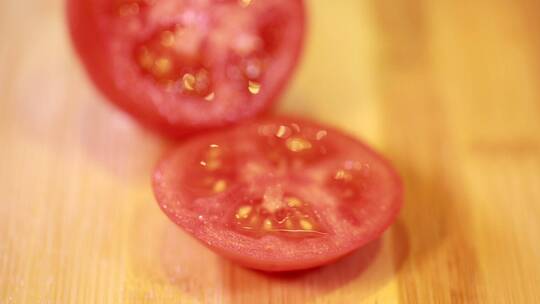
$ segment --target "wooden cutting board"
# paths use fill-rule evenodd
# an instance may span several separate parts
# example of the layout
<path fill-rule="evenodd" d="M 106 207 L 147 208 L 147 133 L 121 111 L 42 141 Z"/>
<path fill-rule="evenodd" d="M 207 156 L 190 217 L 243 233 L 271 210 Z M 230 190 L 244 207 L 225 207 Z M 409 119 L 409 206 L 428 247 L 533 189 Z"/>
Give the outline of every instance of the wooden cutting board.
<path fill-rule="evenodd" d="M 2 0 L 0 10 L 0 304 L 13 303 L 540 303 L 540 1 L 532 0 L 429 1 L 425 0 L 331 1 L 309 0 L 310 36 L 302 64 L 278 111 L 303 115 L 335 125 L 367 141 L 391 159 L 405 178 L 406 202 L 398 221 L 380 240 L 333 265 L 294 275 L 269 275 L 241 268 L 211 253 L 179 230 L 156 208 L 149 182 L 150 170 L 161 152 L 171 143 L 141 129 L 131 119 L 105 102 L 87 79 L 70 46 L 65 27 L 62 0 Z"/>

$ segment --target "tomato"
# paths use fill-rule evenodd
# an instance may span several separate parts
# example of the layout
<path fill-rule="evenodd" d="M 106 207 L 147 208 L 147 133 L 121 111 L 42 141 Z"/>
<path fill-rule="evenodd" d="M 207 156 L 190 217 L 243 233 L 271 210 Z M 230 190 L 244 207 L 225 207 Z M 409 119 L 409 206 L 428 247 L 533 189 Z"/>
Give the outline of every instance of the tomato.
<path fill-rule="evenodd" d="M 395 218 L 402 204 L 402 188 L 400 179 L 389 163 L 378 154 L 359 141 L 334 129 L 301 119 L 287 118 L 268 118 L 238 125 L 230 129 L 204 134 L 190 139 L 166 154 L 157 166 L 153 178 L 154 193 L 161 208 L 175 223 L 213 250 L 245 266 L 266 271 L 285 271 L 309 268 L 329 263 L 379 237 Z"/>
<path fill-rule="evenodd" d="M 68 0 L 67 12 L 70 31 L 74 45 L 90 77 L 100 90 L 114 103 L 137 118 L 146 125 L 170 135 L 180 136 L 197 131 L 227 125 L 258 114 L 269 108 L 289 81 L 300 54 L 303 42 L 305 23 L 304 5 L 302 0 Z"/>

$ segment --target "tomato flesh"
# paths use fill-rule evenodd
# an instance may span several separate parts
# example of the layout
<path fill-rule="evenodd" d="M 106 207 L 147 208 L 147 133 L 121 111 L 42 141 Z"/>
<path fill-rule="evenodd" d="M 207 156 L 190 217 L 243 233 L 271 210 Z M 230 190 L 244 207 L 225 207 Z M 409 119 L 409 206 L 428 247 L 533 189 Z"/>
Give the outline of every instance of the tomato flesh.
<path fill-rule="evenodd" d="M 326 264 L 379 237 L 395 218 L 402 202 L 402 188 L 400 179 L 388 162 L 364 144 L 334 129 L 301 119 L 283 118 L 271 118 L 245 123 L 226 130 L 205 134 L 191 139 L 174 149 L 161 160 L 154 173 L 153 184 L 156 198 L 163 211 L 178 225 L 217 252 L 245 266 L 268 271 L 285 271 L 309 268 Z"/>
<path fill-rule="evenodd" d="M 297 63 L 304 37 L 304 7 L 301 0 L 84 0 L 68 0 L 68 18 L 72 40 L 91 78 L 102 92 L 112 101 L 150 127 L 174 136 L 179 136 L 198 131 L 227 125 L 260 113 L 273 103 L 289 81 L 293 70 Z"/>

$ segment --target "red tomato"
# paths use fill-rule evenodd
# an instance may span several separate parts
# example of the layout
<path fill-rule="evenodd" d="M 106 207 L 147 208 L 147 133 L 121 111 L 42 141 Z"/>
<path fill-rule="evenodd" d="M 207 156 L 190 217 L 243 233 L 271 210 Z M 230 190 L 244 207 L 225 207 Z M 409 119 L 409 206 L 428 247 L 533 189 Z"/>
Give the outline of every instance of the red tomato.
<path fill-rule="evenodd" d="M 112 101 L 150 127 L 175 136 L 179 136 L 196 131 L 227 125 L 255 115 L 268 108 L 283 90 L 296 66 L 302 45 L 304 33 L 304 8 L 302 0 L 69 0 L 67 10 L 72 40 L 91 78 L 102 92 Z"/>
<path fill-rule="evenodd" d="M 359 141 L 336 130 L 304 120 L 284 118 L 277 118 L 248 123 L 223 131 L 206 134 L 190 139 L 166 155 L 157 166 L 153 179 L 154 192 L 161 208 L 174 222 L 215 251 L 245 266 L 268 271 L 284 271 L 310 268 L 328 263 L 356 249 L 380 236 L 396 217 L 402 202 L 402 188 L 400 179 L 390 164 L 378 154 Z"/>

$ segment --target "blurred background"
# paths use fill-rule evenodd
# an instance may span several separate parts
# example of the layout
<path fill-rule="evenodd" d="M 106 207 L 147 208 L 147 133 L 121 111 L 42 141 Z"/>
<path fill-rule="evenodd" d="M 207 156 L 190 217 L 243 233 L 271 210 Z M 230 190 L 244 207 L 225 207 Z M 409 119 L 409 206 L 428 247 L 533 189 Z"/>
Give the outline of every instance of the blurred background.
<path fill-rule="evenodd" d="M 341 128 L 365 140 L 393 161 L 405 180 L 406 203 L 397 223 L 378 241 L 331 266 L 299 274 L 274 276 L 243 269 L 211 253 L 179 231 L 157 208 L 150 189 L 149 172 L 168 142 L 140 128 L 136 123 L 105 101 L 90 83 L 71 48 L 64 21 L 64 2 L 59 0 L 1 0 L 0 11 L 0 303 L 444 303 L 540 303 L 540 147 L 540 1 L 530 0 L 429 1 L 425 0 L 332 1 L 306 0 L 309 11 L 309 37 L 302 64 L 277 111 L 308 116 Z"/>

